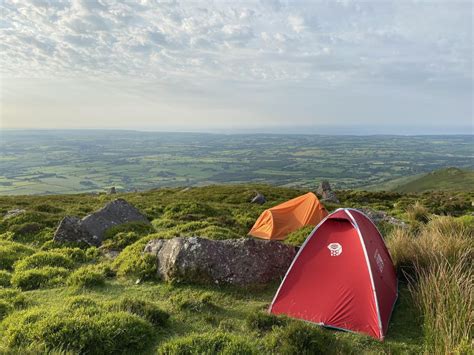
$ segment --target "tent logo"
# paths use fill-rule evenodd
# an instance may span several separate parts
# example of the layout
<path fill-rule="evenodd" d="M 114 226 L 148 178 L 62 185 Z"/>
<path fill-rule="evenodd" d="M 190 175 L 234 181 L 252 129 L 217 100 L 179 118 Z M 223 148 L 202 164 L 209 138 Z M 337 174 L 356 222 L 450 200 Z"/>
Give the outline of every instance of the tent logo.
<path fill-rule="evenodd" d="M 330 251 L 331 256 L 339 256 L 342 252 L 342 246 L 338 243 L 330 243 L 327 247 Z"/>
<path fill-rule="evenodd" d="M 384 267 L 384 263 L 382 258 L 378 250 L 376 248 L 374 257 L 377 265 L 380 272 L 381 274 L 383 271 Z"/>

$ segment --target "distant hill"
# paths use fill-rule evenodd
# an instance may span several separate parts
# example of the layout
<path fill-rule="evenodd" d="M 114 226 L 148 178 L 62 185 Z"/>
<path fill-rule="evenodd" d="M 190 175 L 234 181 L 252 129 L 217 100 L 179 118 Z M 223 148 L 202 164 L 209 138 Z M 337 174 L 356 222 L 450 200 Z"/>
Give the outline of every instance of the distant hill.
<path fill-rule="evenodd" d="M 392 188 L 392 191 L 405 193 L 410 192 L 422 192 L 435 190 L 440 191 L 470 191 L 474 190 L 474 171 L 468 170 L 464 170 L 457 168 L 452 167 L 444 169 L 438 170 L 424 175 L 418 175 L 414 179 Z"/>

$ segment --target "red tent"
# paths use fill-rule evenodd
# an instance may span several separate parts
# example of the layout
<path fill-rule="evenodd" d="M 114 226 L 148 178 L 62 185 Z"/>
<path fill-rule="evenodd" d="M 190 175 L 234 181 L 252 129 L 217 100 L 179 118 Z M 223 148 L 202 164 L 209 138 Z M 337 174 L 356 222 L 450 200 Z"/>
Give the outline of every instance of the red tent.
<path fill-rule="evenodd" d="M 369 218 L 356 209 L 339 209 L 327 217 L 313 230 L 300 249 L 287 272 L 272 302 L 269 311 L 274 314 L 284 314 L 324 326 L 367 334 L 382 341 L 387 331 L 390 317 L 398 295 L 398 285 L 395 270 L 390 255 L 378 230 Z"/>

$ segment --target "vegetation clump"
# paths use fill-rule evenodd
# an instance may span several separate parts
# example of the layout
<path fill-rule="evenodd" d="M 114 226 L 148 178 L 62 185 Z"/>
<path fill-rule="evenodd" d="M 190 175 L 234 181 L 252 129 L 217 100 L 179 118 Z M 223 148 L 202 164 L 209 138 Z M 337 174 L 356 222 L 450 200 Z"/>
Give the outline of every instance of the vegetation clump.
<path fill-rule="evenodd" d="M 51 267 L 60 267 L 66 269 L 72 269 L 75 264 L 72 258 L 67 253 L 63 253 L 54 251 L 40 251 L 25 258 L 15 263 L 14 267 L 16 272 L 19 272 L 27 270 L 36 269 L 48 266 Z"/>
<path fill-rule="evenodd" d="M 109 307 L 113 310 L 118 311 L 123 311 L 131 313 L 139 316 L 147 320 L 152 324 L 156 326 L 162 326 L 166 325 L 169 318 L 169 314 L 158 307 L 158 306 L 151 302 L 140 299 L 133 298 L 129 297 L 125 297 L 119 301 L 111 303 Z"/>
<path fill-rule="evenodd" d="M 15 271 L 11 279 L 11 284 L 15 287 L 17 287 L 23 290 L 32 290 L 40 288 L 45 288 L 58 286 L 64 284 L 66 277 L 70 271 L 64 268 L 60 267 L 53 267 L 47 266 L 42 268 L 34 269 L 29 269 L 21 271 Z"/>
<path fill-rule="evenodd" d="M 161 355 L 183 355 L 187 354 L 192 355 L 199 355 L 204 354 L 208 355 L 215 354 L 240 355 L 247 355 L 258 354 L 257 347 L 251 342 L 245 338 L 220 332 L 214 332 L 216 333 L 200 334 L 195 334 L 170 340 L 164 344 L 158 349 L 157 353 Z"/>
<path fill-rule="evenodd" d="M 14 265 L 16 261 L 23 259 L 25 257 L 34 253 L 34 249 L 24 245 L 20 243 L 15 242 L 6 240 L 0 240 L 0 269 L 8 270 L 12 270 Z"/>
<path fill-rule="evenodd" d="M 137 277 L 140 279 L 153 279 L 156 275 L 156 260 L 151 254 L 143 253 L 144 247 L 152 238 L 149 237 L 145 237 L 126 247 L 113 262 L 113 266 L 117 273 L 117 276 L 124 277 Z"/>
<path fill-rule="evenodd" d="M 78 307 L 74 308 L 61 308 L 48 312 L 39 308 L 34 308 L 10 314 L 2 323 L 3 342 L 8 345 L 11 349 L 35 346 L 43 346 L 46 352 L 57 349 L 80 353 L 100 354 L 109 353 L 132 353 L 142 351 L 147 348 L 152 338 L 153 328 L 149 322 L 135 315 L 124 312 L 106 312 L 100 309 L 93 312 L 88 312 L 86 307 Z"/>
<path fill-rule="evenodd" d="M 12 276 L 10 272 L 4 270 L 0 270 L 0 287 L 9 287 L 11 283 L 11 276 Z"/>
<path fill-rule="evenodd" d="M 71 273 L 67 279 L 67 284 L 72 287 L 79 288 L 90 288 L 104 286 L 105 282 L 105 274 L 94 265 L 87 265 L 82 267 L 81 267 Z"/>

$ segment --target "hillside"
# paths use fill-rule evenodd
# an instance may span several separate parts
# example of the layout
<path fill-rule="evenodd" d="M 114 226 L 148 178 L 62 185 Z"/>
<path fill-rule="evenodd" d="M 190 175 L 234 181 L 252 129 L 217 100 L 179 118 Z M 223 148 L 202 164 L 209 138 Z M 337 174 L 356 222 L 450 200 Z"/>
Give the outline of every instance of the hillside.
<path fill-rule="evenodd" d="M 400 184 L 391 190 L 394 191 L 404 193 L 418 192 L 419 193 L 429 191 L 474 191 L 474 171 L 470 170 L 463 170 L 456 168 L 447 168 L 445 169 L 437 170 L 421 176 L 416 176 L 413 180 Z"/>
<path fill-rule="evenodd" d="M 415 254 L 417 258 L 435 254 L 415 243 L 421 242 L 457 253 L 452 247 L 445 248 L 444 239 L 466 251 L 472 250 L 472 239 L 466 239 L 473 231 L 472 205 L 473 193 L 402 194 L 391 192 L 338 191 L 339 204 L 325 205 L 330 211 L 338 207 L 365 207 L 383 211 L 406 222 L 408 229 L 401 229 L 385 224 L 379 225 L 400 274 L 400 293 L 385 341 L 379 342 L 360 335 L 326 329 L 281 317 L 268 316 L 265 312 L 279 284 L 273 284 L 242 288 L 218 285 L 169 284 L 156 279 L 156 263 L 142 254 L 144 245 L 151 239 L 198 235 L 210 239 L 243 238 L 255 220 L 264 209 L 308 191 L 305 190 L 259 185 L 220 185 L 195 188 L 170 188 L 112 195 L 90 194 L 40 196 L 0 196 L 0 217 L 14 209 L 20 209 L 17 215 L 2 219 L 0 225 L 0 353 L 151 353 L 166 354 L 215 353 L 240 354 L 365 353 L 439 353 L 441 349 L 465 351 L 470 346 L 464 333 L 453 325 L 455 334 L 452 338 L 440 333 L 452 343 L 433 344 L 430 335 L 429 313 L 424 312 L 416 284 L 410 292 L 401 270 L 413 273 Z M 58 244 L 51 239 L 60 220 L 67 215 L 83 217 L 119 197 L 131 203 L 146 215 L 152 226 L 133 224 L 111 229 L 101 248 L 75 244 Z M 305 229 L 288 237 L 288 243 L 300 246 L 309 230 Z M 263 193 L 268 201 L 264 206 L 249 204 L 256 191 Z M 453 300 L 455 306 L 469 307 L 449 314 L 472 314 L 472 305 Z M 443 234 L 436 243 L 426 242 L 426 238 L 434 238 L 443 231 L 454 233 L 449 237 Z M 110 250 L 119 251 L 118 257 L 111 259 Z M 433 217 L 447 213 L 454 217 Z M 443 307 L 452 303 L 441 300 Z M 436 296 L 429 301 L 436 306 Z M 438 265 L 430 261 L 425 265 Z"/>

